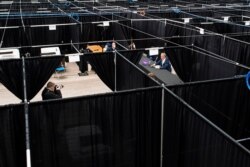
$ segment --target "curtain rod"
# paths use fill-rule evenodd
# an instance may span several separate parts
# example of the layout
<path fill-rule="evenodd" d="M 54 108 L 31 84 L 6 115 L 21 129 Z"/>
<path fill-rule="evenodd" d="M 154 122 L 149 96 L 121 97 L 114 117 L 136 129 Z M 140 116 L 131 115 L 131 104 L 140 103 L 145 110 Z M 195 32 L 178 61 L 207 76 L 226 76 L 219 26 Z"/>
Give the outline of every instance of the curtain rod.
<path fill-rule="evenodd" d="M 250 137 L 247 138 L 239 139 L 238 138 L 237 142 L 241 142 L 248 141 L 249 140 L 250 142 Z"/>
<path fill-rule="evenodd" d="M 174 85 L 166 86 L 169 88 L 188 87 L 186 86 L 201 85 L 206 84 L 217 83 L 227 81 L 242 80 L 246 79 L 245 78 L 245 75 L 236 75 L 231 77 L 225 78 L 216 79 L 206 80 L 200 81 L 186 82 L 182 84 Z"/>

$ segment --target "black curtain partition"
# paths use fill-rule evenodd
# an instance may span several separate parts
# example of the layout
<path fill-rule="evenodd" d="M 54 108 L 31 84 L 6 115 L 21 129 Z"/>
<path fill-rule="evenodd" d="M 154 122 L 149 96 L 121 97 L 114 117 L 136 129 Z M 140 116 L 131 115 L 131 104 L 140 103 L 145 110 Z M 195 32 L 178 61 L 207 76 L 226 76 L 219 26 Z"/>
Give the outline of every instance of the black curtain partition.
<path fill-rule="evenodd" d="M 117 74 L 116 80 L 117 84 L 116 85 L 117 90 L 126 90 L 131 89 L 148 87 L 152 86 L 156 86 L 157 84 L 148 77 L 147 74 L 144 74 L 140 71 L 134 66 L 130 63 L 128 62 L 118 54 L 117 55 L 117 69 L 116 76 Z M 114 53 L 112 52 L 105 52 L 107 53 L 89 54 L 85 54 L 81 57 L 81 61 L 88 61 L 95 70 L 97 74 L 100 78 L 111 90 L 115 90 L 115 66 Z M 123 51 L 125 52 L 120 52 L 129 60 L 133 62 L 131 63 L 135 63 L 139 61 L 141 57 L 141 51 Z"/>
<path fill-rule="evenodd" d="M 34 97 L 49 79 L 55 71 L 55 70 L 60 64 L 64 56 L 55 56 L 51 57 L 45 57 L 29 58 L 25 59 L 26 78 L 27 88 L 27 99 L 30 100 Z"/>
<path fill-rule="evenodd" d="M 225 80 L 209 83 L 203 83 L 180 87 L 176 87 L 172 89 L 176 94 L 182 98 L 202 114 L 226 132 L 237 140 L 250 137 L 250 124 L 248 119 L 250 116 L 249 110 L 250 112 L 250 92 L 247 87 L 244 79 L 232 79 L 230 80 Z"/>
<path fill-rule="evenodd" d="M 240 35 L 236 34 L 238 35 L 228 35 L 231 37 L 235 39 L 236 39 L 247 42 L 249 43 L 250 41 L 250 35 L 246 34 L 247 35 Z"/>
<path fill-rule="evenodd" d="M 19 21 L 21 20 L 9 19 L 7 27 L 8 26 L 21 26 L 18 28 L 14 28 L 2 30 L 1 29 L 0 34 L 1 38 L 4 35 L 2 47 L 10 47 L 27 46 L 36 45 L 66 43 L 75 42 L 79 42 L 81 37 L 81 32 L 80 25 L 64 25 L 56 26 L 56 30 L 50 30 L 49 24 L 53 25 L 54 24 L 67 23 L 71 23 L 68 17 L 51 17 L 49 18 L 35 18 L 24 19 L 24 25 L 27 27 L 23 28 L 21 25 L 23 24 Z M 33 25 L 44 25 L 48 24 L 48 26 L 38 27 L 40 26 L 36 27 Z"/>
<path fill-rule="evenodd" d="M 114 61 L 114 53 L 112 52 L 108 52 L 104 53 L 86 54 L 80 57 L 81 61 L 89 62 L 94 69 L 97 74 L 104 83 L 112 90 L 114 90 L 115 75 L 114 66 L 115 66 Z"/>
<path fill-rule="evenodd" d="M 225 38 L 221 36 L 203 36 L 201 37 L 197 37 L 196 36 L 194 45 L 199 47 L 210 52 L 220 55 L 226 58 L 234 61 L 247 66 L 250 66 L 250 55 L 249 57 L 250 49 L 250 45 L 243 42 L 237 41 L 233 39 Z"/>
<path fill-rule="evenodd" d="M 131 27 L 133 28 L 132 31 L 132 35 L 133 39 L 142 39 L 151 37 L 153 37 L 147 34 L 149 33 L 147 33 L 149 29 L 148 22 L 150 21 L 144 21 L 140 20 L 142 21 L 131 20 Z M 142 40 L 142 41 L 135 43 L 137 48 L 141 48 L 150 47 L 150 42 L 147 40 Z M 139 15 L 133 14 L 129 17 L 131 17 L 131 19 L 145 19 L 144 17 Z"/>
<path fill-rule="evenodd" d="M 24 111 L 23 113 L 24 106 L 22 105 L 11 105 L 7 106 L 4 106 L 0 107 L 0 161 L 0 166 L 3 167 L 26 167 L 26 155 L 25 148 L 26 150 L 25 141 L 25 130 Z"/>
<path fill-rule="evenodd" d="M 117 40 L 127 40 L 132 38 L 132 30 L 129 28 L 127 27 L 131 27 L 131 22 L 129 21 L 119 21 L 119 23 L 115 23 L 115 21 L 112 25 L 112 28 L 114 36 L 114 39 Z M 128 47 L 131 43 L 133 41 L 128 40 L 130 41 L 120 41 L 119 43 L 126 47 Z M 126 26 L 123 26 L 124 25 Z"/>
<path fill-rule="evenodd" d="M 196 37 L 195 40 L 194 45 L 199 47 L 203 49 L 219 55 L 221 54 L 221 49 L 222 51 L 225 47 L 226 50 L 231 49 L 229 48 L 224 46 L 220 47 L 218 46 L 221 46 L 223 41 L 226 40 L 220 36 L 198 36 L 200 37 Z"/>
<path fill-rule="evenodd" d="M 149 34 L 153 35 L 153 36 L 162 38 L 166 36 L 165 33 L 166 35 L 166 25 L 164 21 L 147 21 L 146 24 L 147 27 L 146 28 L 147 31 L 143 31 L 146 32 Z M 156 46 L 164 46 L 165 42 L 166 41 L 160 40 L 155 41 L 153 40 L 148 40 L 148 45 L 153 47 Z M 142 26 L 144 27 L 145 25 L 143 24 Z"/>
<path fill-rule="evenodd" d="M 165 37 L 179 36 L 178 35 L 179 28 L 175 26 L 174 26 L 171 24 L 166 24 L 165 29 Z"/>
<path fill-rule="evenodd" d="M 189 75 L 191 74 L 191 73 L 193 62 L 192 50 L 186 49 L 186 50 L 182 48 L 175 48 L 171 49 L 166 49 L 166 52 L 169 58 L 171 63 L 177 74 L 184 82 L 190 81 Z"/>
<path fill-rule="evenodd" d="M 221 44 L 221 51 L 220 55 L 222 55 L 222 56 L 230 59 L 231 60 L 235 61 L 244 65 L 250 66 L 250 54 L 249 56 L 250 50 L 250 45 L 241 42 L 226 38 L 226 39 L 223 40 Z"/>
<path fill-rule="evenodd" d="M 110 23 L 110 26 L 102 26 L 102 21 L 108 21 L 113 17 L 110 15 L 99 16 L 95 15 L 90 15 L 88 16 L 81 16 L 79 17 L 79 21 L 83 22 L 82 26 L 82 30 L 81 39 L 83 39 L 84 42 L 97 41 L 107 40 L 111 40 L 114 38 L 113 31 L 113 23 Z"/>
<path fill-rule="evenodd" d="M 70 166 L 79 167 L 83 166 L 88 167 L 134 167 L 138 166 L 151 167 L 159 166 L 160 148 L 160 127 L 161 105 L 161 88 L 112 94 L 101 95 L 71 99 L 36 103 L 31 103 L 29 107 L 30 111 L 31 144 L 32 166 L 41 167 L 66 167 Z"/>
<path fill-rule="evenodd" d="M 13 59 L 11 60 L 1 60 L 0 63 L 0 82 L 10 91 L 16 96 L 20 99 L 23 99 L 23 85 L 22 60 L 20 59 Z"/>
<path fill-rule="evenodd" d="M 165 101 L 164 124 L 164 135 L 163 158 L 163 166 L 180 167 L 225 167 L 246 167 L 250 166 L 250 153 L 243 149 L 230 139 L 222 134 L 219 130 L 215 128 L 210 124 L 202 118 L 194 111 L 183 103 L 178 100 L 166 91 L 165 94 Z M 213 93 L 217 90 L 212 90 Z M 238 113 L 240 110 L 237 110 Z"/>
<path fill-rule="evenodd" d="M 16 47 L 20 46 L 21 42 L 20 34 L 21 32 L 21 28 L 14 28 L 10 29 L 1 29 L 0 31 L 0 35 L 2 42 L 2 47 Z"/>
<path fill-rule="evenodd" d="M 117 55 L 117 71 L 116 76 L 117 80 L 117 90 L 126 90 L 140 88 L 155 86 L 156 86 L 159 84 L 154 81 L 146 74 L 142 73 L 137 67 L 136 69 L 136 65 L 132 65 L 132 63 L 124 59 L 124 57 L 123 57 L 118 54 Z"/>
<path fill-rule="evenodd" d="M 99 27 L 98 29 L 97 24 L 87 23 L 86 23 L 82 25 L 83 29 L 82 37 L 84 42 L 97 41 L 101 41 L 103 37 L 104 40 L 104 36 L 106 29 L 103 27 Z"/>
<path fill-rule="evenodd" d="M 136 47 L 139 48 L 157 47 L 161 47 L 165 45 L 166 42 L 162 40 L 143 40 L 146 38 L 160 37 L 164 38 L 165 36 L 165 24 L 161 22 L 157 21 L 148 21 L 144 20 L 146 21 L 132 21 L 131 24 L 132 28 L 137 29 L 132 31 L 132 37 L 135 39 L 143 39 L 138 42 L 135 42 Z M 140 17 L 139 19 L 141 19 Z M 154 25 L 156 26 L 153 26 Z"/>
<path fill-rule="evenodd" d="M 211 24 L 201 24 L 195 25 L 193 26 L 197 26 L 213 32 L 221 34 L 234 33 L 249 32 L 250 30 L 250 28 L 243 25 L 242 26 L 229 24 L 225 23 L 213 23 Z"/>
<path fill-rule="evenodd" d="M 171 62 L 176 72 L 181 79 L 186 82 L 200 81 L 205 80 L 209 80 L 223 78 L 233 77 L 233 76 L 247 73 L 247 69 L 245 69 L 234 64 L 232 64 L 220 59 L 194 51 L 190 49 L 182 48 L 172 48 L 168 49 L 165 50 L 168 54 Z"/>
<path fill-rule="evenodd" d="M 51 31 L 49 26 L 39 27 L 32 27 L 28 29 L 27 30 L 26 34 L 31 42 L 29 42 L 33 45 L 46 45 L 51 44 L 70 43 L 72 39 L 72 42 L 78 42 L 79 40 L 75 38 L 79 38 L 80 36 L 80 30 L 79 26 L 75 25 L 63 25 L 65 26 L 59 25 L 61 26 L 56 26 L 56 29 Z M 78 36 L 78 37 L 75 36 L 79 35 Z"/>
<path fill-rule="evenodd" d="M 143 53 L 148 52 L 144 50 L 130 50 L 128 51 L 119 51 L 119 53 L 123 55 L 123 56 L 131 62 L 136 65 L 138 64 L 141 58 Z"/>
<path fill-rule="evenodd" d="M 58 67 L 63 57 L 64 56 L 58 56 L 54 57 L 47 57 L 29 58 L 25 58 L 25 65 L 27 93 L 27 100 L 31 100 L 39 91 L 48 80 L 54 72 L 56 68 L 57 67 Z M 23 71 L 22 60 L 20 59 L 14 59 L 10 60 L 4 60 L 0 61 L 0 82 L 17 97 L 22 100 L 24 100 L 24 96 L 23 75 Z"/>

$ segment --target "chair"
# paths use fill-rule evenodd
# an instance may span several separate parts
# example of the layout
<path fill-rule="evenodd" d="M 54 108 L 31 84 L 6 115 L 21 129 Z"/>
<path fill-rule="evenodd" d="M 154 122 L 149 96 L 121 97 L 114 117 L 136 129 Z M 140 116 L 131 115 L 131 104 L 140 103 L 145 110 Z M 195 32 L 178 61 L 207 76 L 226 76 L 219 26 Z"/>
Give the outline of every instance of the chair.
<path fill-rule="evenodd" d="M 55 69 L 55 75 L 59 80 L 60 76 L 60 74 L 61 76 L 64 71 L 65 73 L 65 67 L 61 66 Z"/>

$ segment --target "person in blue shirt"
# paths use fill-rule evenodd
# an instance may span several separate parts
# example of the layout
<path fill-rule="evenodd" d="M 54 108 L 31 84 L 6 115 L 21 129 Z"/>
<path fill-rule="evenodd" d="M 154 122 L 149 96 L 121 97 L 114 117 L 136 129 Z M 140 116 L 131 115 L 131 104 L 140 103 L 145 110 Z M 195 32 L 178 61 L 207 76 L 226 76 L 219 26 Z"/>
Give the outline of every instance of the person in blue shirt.
<path fill-rule="evenodd" d="M 111 43 L 107 43 L 104 48 L 104 50 L 103 48 L 104 52 L 111 52 L 116 50 L 116 44 L 113 40 L 112 45 Z"/>
<path fill-rule="evenodd" d="M 156 62 L 153 66 L 158 69 L 164 69 L 169 71 L 170 73 L 171 71 L 171 65 L 169 60 L 166 54 L 167 53 L 162 52 L 164 53 L 161 53 L 160 58 L 160 60 Z"/>

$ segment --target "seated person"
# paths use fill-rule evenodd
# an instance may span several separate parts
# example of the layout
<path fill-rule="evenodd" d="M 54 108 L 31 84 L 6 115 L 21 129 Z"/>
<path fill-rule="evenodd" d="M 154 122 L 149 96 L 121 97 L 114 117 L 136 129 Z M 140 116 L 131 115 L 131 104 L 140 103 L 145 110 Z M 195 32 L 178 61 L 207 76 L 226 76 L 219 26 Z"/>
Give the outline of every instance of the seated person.
<path fill-rule="evenodd" d="M 136 48 L 135 43 L 134 42 L 130 42 L 132 43 L 127 47 L 131 50 L 135 50 Z"/>
<path fill-rule="evenodd" d="M 116 43 L 114 42 L 112 42 L 112 51 L 115 51 L 116 49 Z"/>
<path fill-rule="evenodd" d="M 62 98 L 62 95 L 60 89 L 64 88 L 63 87 L 63 85 L 56 85 L 56 84 L 52 82 L 48 82 L 47 85 L 42 92 L 42 98 L 43 100 L 56 99 Z"/>
<path fill-rule="evenodd" d="M 171 71 L 171 65 L 169 60 L 167 56 L 166 57 L 166 53 L 162 52 L 164 53 L 161 53 L 160 58 L 161 59 L 154 64 L 152 66 L 158 69 L 164 69 L 169 71 L 170 73 Z"/>
<path fill-rule="evenodd" d="M 116 43 L 114 42 L 113 41 L 111 45 L 111 43 L 107 43 L 104 48 L 103 51 L 106 52 L 111 52 L 116 50 Z"/>

